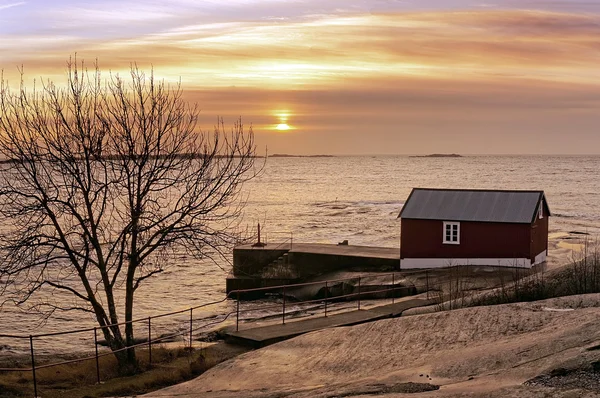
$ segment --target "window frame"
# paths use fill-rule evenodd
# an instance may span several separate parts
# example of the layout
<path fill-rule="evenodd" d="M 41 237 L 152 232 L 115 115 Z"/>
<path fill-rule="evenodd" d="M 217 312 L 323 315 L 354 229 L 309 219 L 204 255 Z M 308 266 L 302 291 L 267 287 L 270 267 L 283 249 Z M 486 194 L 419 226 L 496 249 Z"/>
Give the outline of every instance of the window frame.
<path fill-rule="evenodd" d="M 442 243 L 447 244 L 460 245 L 460 222 L 444 221 L 443 224 L 443 239 Z M 447 227 L 450 226 L 450 240 L 447 240 Z M 453 240 L 454 230 L 455 228 L 456 230 L 456 240 Z"/>

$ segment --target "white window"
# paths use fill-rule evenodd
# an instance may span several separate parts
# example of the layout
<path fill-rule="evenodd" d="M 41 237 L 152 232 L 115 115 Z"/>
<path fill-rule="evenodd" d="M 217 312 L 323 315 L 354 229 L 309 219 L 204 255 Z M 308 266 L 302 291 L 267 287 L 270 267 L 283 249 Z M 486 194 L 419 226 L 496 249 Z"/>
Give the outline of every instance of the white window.
<path fill-rule="evenodd" d="M 443 244 L 460 244 L 460 223 L 456 222 L 443 222 Z"/>
<path fill-rule="evenodd" d="M 543 219 L 543 203 L 540 203 L 538 213 L 539 219 Z"/>

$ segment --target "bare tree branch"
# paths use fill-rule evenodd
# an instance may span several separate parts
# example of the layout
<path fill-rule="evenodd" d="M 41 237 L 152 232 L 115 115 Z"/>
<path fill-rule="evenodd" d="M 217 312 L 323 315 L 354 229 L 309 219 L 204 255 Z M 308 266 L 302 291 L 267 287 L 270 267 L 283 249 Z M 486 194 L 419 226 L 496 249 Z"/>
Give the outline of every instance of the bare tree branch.
<path fill-rule="evenodd" d="M 4 78 L 0 78 L 0 155 L 9 161 L 0 165 L 0 218 L 8 227 L 0 231 L 0 292 L 3 302 L 9 299 L 23 304 L 37 297 L 43 301 L 33 305 L 38 311 L 79 310 L 93 313 L 110 347 L 117 350 L 134 344 L 133 313 L 134 293 L 143 282 L 160 274 L 170 264 L 162 257 L 177 251 L 189 252 L 200 258 L 222 257 L 237 239 L 235 233 L 245 202 L 240 195 L 243 184 L 261 171 L 255 167 L 255 148 L 252 127 L 247 132 L 239 119 L 228 132 L 220 118 L 212 133 L 197 128 L 198 106 L 185 103 L 181 84 L 170 85 L 156 79 L 152 71 L 147 75 L 134 64 L 127 79 L 113 73 L 104 79 L 96 63 L 90 72 L 75 58 L 68 61 L 67 84 L 60 86 L 51 81 L 34 84 L 33 90 L 26 90 L 22 81 L 18 90 L 11 90 Z M 52 289 L 70 295 L 76 301 L 71 304 L 43 302 L 44 292 Z M 131 349 L 116 353 L 120 366 L 136 366 L 135 352 Z M 117 309 L 116 294 L 125 296 L 124 306 Z M 123 319 L 125 326 L 117 325 Z"/>

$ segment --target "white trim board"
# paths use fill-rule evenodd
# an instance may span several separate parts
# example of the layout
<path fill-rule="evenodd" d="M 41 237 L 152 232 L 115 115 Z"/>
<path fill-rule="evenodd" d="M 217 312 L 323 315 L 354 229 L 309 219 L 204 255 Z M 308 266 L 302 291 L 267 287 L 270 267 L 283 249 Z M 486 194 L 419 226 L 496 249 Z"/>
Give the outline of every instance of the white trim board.
<path fill-rule="evenodd" d="M 540 263 L 546 261 L 546 250 L 536 256 L 533 265 L 528 258 L 405 258 L 400 260 L 400 269 L 416 269 L 441 268 L 462 265 L 487 266 L 501 266 L 510 267 L 531 268 L 532 266 Z"/>
<path fill-rule="evenodd" d="M 545 250 L 539 254 L 535 257 L 535 260 L 533 265 L 536 265 L 546 261 L 547 257 L 547 251 Z"/>

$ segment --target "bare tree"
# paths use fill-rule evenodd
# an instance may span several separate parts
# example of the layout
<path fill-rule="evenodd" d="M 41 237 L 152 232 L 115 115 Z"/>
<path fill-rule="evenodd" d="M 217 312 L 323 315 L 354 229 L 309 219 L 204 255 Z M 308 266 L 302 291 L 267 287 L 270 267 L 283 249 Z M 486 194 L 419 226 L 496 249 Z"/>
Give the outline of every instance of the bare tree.
<path fill-rule="evenodd" d="M 73 297 L 71 302 L 43 303 L 51 311 L 58 309 L 76 309 L 92 313 L 123 370 L 136 370 L 137 364 L 133 344 L 134 294 L 144 280 L 162 272 L 169 262 L 163 258 L 174 251 L 184 250 L 200 258 L 222 254 L 235 240 L 234 228 L 239 219 L 244 202 L 240 194 L 243 183 L 256 176 L 254 139 L 251 127 L 246 133 L 240 120 L 227 132 L 220 120 L 211 134 L 197 129 L 198 106 L 185 103 L 180 84 L 170 86 L 133 66 L 127 79 L 111 73 L 104 79 L 97 65 L 91 72 L 72 58 L 68 63 L 67 84 L 60 86 L 48 81 L 28 91 L 24 86 L 22 74 L 20 90 L 11 90 L 3 77 L 0 84 L 0 152 L 5 160 L 0 167 L 0 222 L 5 224 L 0 233 L 0 277 L 5 293 L 14 292 L 16 302 L 21 305 L 49 288 L 68 293 Z M 124 295 L 124 307 L 118 308 L 118 295 Z M 117 324 L 126 321 L 125 328 Z"/>

